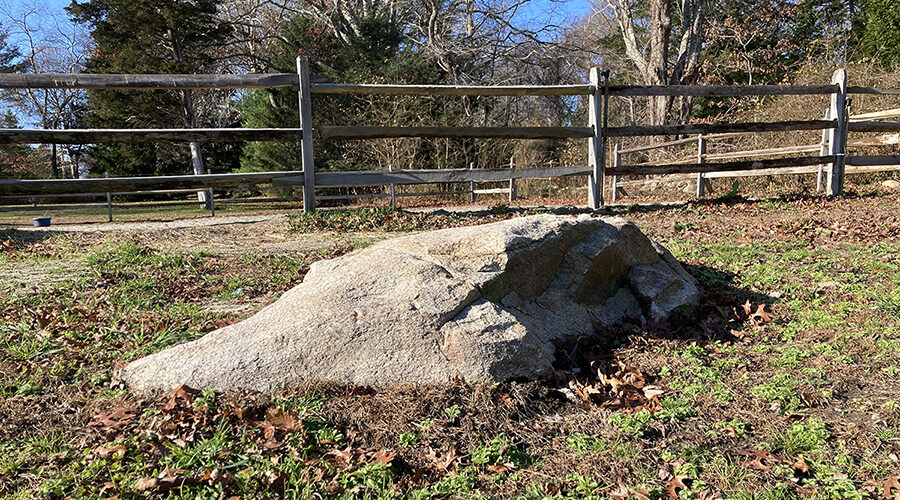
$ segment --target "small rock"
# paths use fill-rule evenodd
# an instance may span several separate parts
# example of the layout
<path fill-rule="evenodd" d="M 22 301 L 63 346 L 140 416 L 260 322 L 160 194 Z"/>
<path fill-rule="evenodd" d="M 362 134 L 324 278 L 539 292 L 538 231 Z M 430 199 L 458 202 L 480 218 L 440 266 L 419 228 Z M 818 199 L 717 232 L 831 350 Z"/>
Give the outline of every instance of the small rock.
<path fill-rule="evenodd" d="M 893 190 L 900 189 L 900 181 L 899 181 L 892 179 L 888 179 L 890 180 L 886 180 L 881 183 L 882 186 Z"/>

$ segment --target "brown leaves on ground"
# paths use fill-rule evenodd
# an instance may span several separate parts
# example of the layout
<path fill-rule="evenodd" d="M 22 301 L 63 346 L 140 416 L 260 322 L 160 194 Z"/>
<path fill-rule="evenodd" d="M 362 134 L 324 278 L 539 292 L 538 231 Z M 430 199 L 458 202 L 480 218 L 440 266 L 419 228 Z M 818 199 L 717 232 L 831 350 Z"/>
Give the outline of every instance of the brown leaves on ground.
<path fill-rule="evenodd" d="M 735 308 L 735 316 L 741 321 L 749 321 L 751 325 L 758 329 L 762 329 L 765 325 L 769 323 L 774 319 L 775 315 L 771 312 L 770 307 L 766 304 L 759 304 L 754 307 L 749 298 L 739 309 Z"/>
<path fill-rule="evenodd" d="M 682 474 L 678 474 L 673 477 L 666 485 L 666 490 L 670 498 L 675 499 L 679 498 L 679 493 L 683 490 L 689 489 L 689 485 L 685 484 L 685 480 L 690 481 L 690 478 L 686 475 Z"/>
<path fill-rule="evenodd" d="M 747 467 L 762 471 L 770 471 L 774 466 L 785 462 L 774 455 L 767 450 L 760 449 L 756 449 L 746 453 L 750 458 L 742 464 Z"/>
<path fill-rule="evenodd" d="M 156 478 L 142 478 L 135 482 L 134 489 L 140 492 L 148 492 L 152 491 L 159 492 L 163 492 L 183 487 L 188 484 L 195 484 L 201 481 L 185 476 L 188 471 L 166 467 Z"/>
<path fill-rule="evenodd" d="M 577 401 L 615 410 L 637 411 L 646 409 L 652 411 L 660 410 L 659 396 L 665 392 L 661 387 L 647 384 L 643 373 L 635 367 L 626 365 L 620 359 L 612 358 L 610 359 L 597 359 L 589 363 L 589 370 L 583 375 L 572 372 L 565 372 L 558 374 L 558 381 L 564 386 L 559 390 L 568 397 L 574 397 Z"/>
<path fill-rule="evenodd" d="M 15 243 L 11 239 L 7 239 L 0 242 L 0 252 L 5 253 L 11 256 L 15 256 L 16 252 L 15 251 Z"/>
<path fill-rule="evenodd" d="M 595 323 L 593 334 L 572 336 L 556 341 L 557 381 L 558 389 L 572 401 L 591 404 L 615 410 L 635 411 L 644 410 L 655 411 L 660 409 L 659 397 L 666 392 L 662 387 L 648 384 L 643 373 L 637 367 L 629 366 L 610 355 L 617 341 L 633 338 L 652 343 L 657 340 L 649 337 L 725 339 L 729 340 L 742 339 L 747 335 L 742 329 L 742 324 L 748 324 L 759 331 L 774 320 L 775 315 L 768 304 L 755 304 L 749 300 L 739 303 L 731 296 L 707 291 L 691 317 L 671 324 L 664 322 L 647 327 L 628 323 L 614 329 Z"/>
<path fill-rule="evenodd" d="M 434 451 L 436 450 L 430 448 L 426 456 L 429 459 L 431 467 L 439 473 L 445 473 L 450 472 L 456 469 L 459 463 L 460 457 L 457 453 L 456 448 L 451 445 L 446 453 L 441 453 Z"/>
<path fill-rule="evenodd" d="M 305 415 L 277 406 L 263 407 L 231 394 L 208 400 L 210 396 L 185 385 L 181 385 L 150 403 L 157 410 L 140 419 L 135 408 L 119 407 L 111 412 L 102 411 L 87 426 L 102 431 L 104 442 L 114 442 L 97 446 L 92 451 L 95 458 L 111 458 L 131 453 L 157 458 L 173 447 L 184 448 L 208 438 L 225 422 L 229 424 L 234 433 L 247 436 L 247 448 L 242 453 L 264 455 L 276 463 L 285 451 L 302 447 L 308 458 L 305 463 L 314 467 L 311 478 L 334 494 L 345 493 L 338 481 L 342 474 L 373 464 L 393 464 L 398 453 L 391 449 L 357 446 L 357 433 L 350 431 L 340 447 L 307 434 Z M 220 486 L 227 493 L 236 482 L 233 471 L 228 471 L 228 459 L 237 451 L 223 448 L 216 456 L 224 461 L 222 466 L 208 469 L 201 473 L 167 467 L 158 476 L 141 478 L 130 487 L 143 494 L 159 494 L 188 485 Z M 268 471 L 257 476 L 258 488 L 281 495 L 289 478 L 282 472 Z M 454 471 L 460 457 L 452 447 L 447 453 L 436 457 L 435 471 L 441 470 L 441 476 Z M 128 437 L 142 435 L 138 449 L 129 449 L 123 444 Z M 112 494 L 117 489 L 113 483 L 104 488 L 105 493 Z"/>
<path fill-rule="evenodd" d="M 136 408 L 118 407 L 110 413 L 101 411 L 88 425 L 88 427 L 97 427 L 104 430 L 110 430 L 117 431 L 121 430 L 135 419 L 136 415 Z"/>
<path fill-rule="evenodd" d="M 894 475 L 887 478 L 882 485 L 882 494 L 881 498 L 884 500 L 900 500 L 900 476 Z"/>
<path fill-rule="evenodd" d="M 790 466 L 793 471 L 795 480 L 807 478 L 812 474 L 812 469 L 806 459 L 803 455 L 798 455 L 796 459 L 782 458 L 775 455 L 767 450 L 759 449 L 754 450 L 742 453 L 749 458 L 743 462 L 743 466 L 760 471 L 765 472 L 772 471 L 775 466 L 780 465 L 785 465 Z"/>

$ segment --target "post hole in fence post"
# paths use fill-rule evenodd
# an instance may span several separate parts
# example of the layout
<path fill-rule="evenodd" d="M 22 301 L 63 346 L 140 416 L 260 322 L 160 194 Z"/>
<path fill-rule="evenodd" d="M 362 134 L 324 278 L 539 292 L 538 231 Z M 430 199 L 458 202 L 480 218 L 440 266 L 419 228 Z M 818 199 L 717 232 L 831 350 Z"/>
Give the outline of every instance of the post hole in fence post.
<path fill-rule="evenodd" d="M 707 145 L 706 138 L 700 133 L 697 138 L 697 164 L 703 164 L 705 159 Z M 697 183 L 696 194 L 697 198 L 701 198 L 705 195 L 704 174 L 700 171 L 697 175 Z"/>
<path fill-rule="evenodd" d="M 311 102 L 309 64 L 307 56 L 298 56 L 296 61 L 299 83 L 299 105 L 300 123 L 302 131 L 301 141 L 302 153 L 302 167 L 304 174 L 303 203 L 303 209 L 306 214 L 315 211 L 315 172 L 313 156 Z"/>
<path fill-rule="evenodd" d="M 508 199 L 510 203 L 516 201 L 517 195 L 517 190 L 516 181 L 514 178 L 510 178 L 509 183 L 509 195 Z M 516 162 L 515 157 L 511 157 L 509 167 L 513 172 L 516 167 Z"/>
<path fill-rule="evenodd" d="M 830 129 L 829 136 L 829 154 L 835 156 L 834 162 L 830 164 L 827 177 L 827 196 L 834 196 L 842 194 L 844 181 L 844 172 L 846 149 L 847 130 L 848 128 L 846 107 L 847 85 L 847 74 L 845 69 L 838 69 L 833 73 L 832 83 L 839 86 L 838 92 L 832 94 L 830 112 L 832 117 L 837 120 L 837 128 Z"/>

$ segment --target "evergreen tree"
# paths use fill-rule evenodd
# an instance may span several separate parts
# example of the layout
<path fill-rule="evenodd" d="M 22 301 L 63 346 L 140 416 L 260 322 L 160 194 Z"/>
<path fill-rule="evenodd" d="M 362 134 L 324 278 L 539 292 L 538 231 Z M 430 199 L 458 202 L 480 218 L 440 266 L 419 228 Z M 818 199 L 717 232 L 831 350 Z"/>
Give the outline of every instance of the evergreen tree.
<path fill-rule="evenodd" d="M 868 59 L 879 63 L 888 68 L 895 68 L 900 67 L 900 3 L 896 0 L 865 0 L 862 5 L 859 20 L 859 42 L 862 56 Z"/>
<path fill-rule="evenodd" d="M 283 29 L 283 42 L 270 56 L 274 69 L 280 72 L 296 72 L 296 55 L 308 54 L 312 72 L 336 82 L 435 83 L 445 76 L 430 59 L 403 46 L 400 28 L 382 19 L 365 19 L 360 24 L 358 37 L 348 41 L 342 41 L 317 20 L 305 15 L 297 15 Z M 335 125 L 373 123 L 382 123 L 386 121 L 433 120 L 435 115 L 447 115 L 451 111 L 445 108 L 431 109 L 423 100 L 396 98 L 392 100 L 375 98 L 367 101 L 353 96 L 313 95 L 313 123 Z M 239 106 L 242 124 L 246 127 L 299 127 L 298 97 L 293 89 L 249 90 Z M 256 142 L 245 145 L 241 162 L 243 171 L 293 170 L 302 168 L 300 143 Z M 359 149 L 358 145 L 331 141 L 316 141 L 317 169 L 381 168 L 374 146 Z"/>
<path fill-rule="evenodd" d="M 219 0 L 87 0 L 81 3 L 74 1 L 66 10 L 79 22 L 89 24 L 96 49 L 86 63 L 86 73 L 208 73 L 216 70 L 215 50 L 229 37 L 230 27 L 215 16 Z M 87 123 L 95 128 L 189 128 L 206 125 L 196 110 L 196 93 L 189 91 L 124 91 L 99 90 L 89 92 Z M 108 144 L 95 146 L 89 150 L 96 170 L 118 175 L 143 175 L 184 173 L 192 161 L 184 144 L 155 144 Z M 193 155 L 195 163 L 199 159 L 199 145 Z"/>

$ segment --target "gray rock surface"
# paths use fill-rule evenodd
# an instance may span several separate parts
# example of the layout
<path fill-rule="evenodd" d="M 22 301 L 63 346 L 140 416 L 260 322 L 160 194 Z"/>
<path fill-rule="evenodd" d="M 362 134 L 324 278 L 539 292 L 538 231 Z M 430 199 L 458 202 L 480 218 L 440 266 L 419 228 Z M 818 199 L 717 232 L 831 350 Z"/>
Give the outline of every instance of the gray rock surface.
<path fill-rule="evenodd" d="M 384 241 L 342 257 L 315 263 L 302 283 L 248 319 L 133 362 L 122 369 L 121 376 L 131 390 L 150 396 L 182 383 L 201 389 L 243 388 L 263 391 L 298 385 L 308 380 L 329 380 L 364 385 L 384 385 L 403 382 L 440 383 L 459 378 L 470 381 L 543 378 L 553 373 L 554 339 L 592 331 L 594 322 L 611 326 L 628 318 L 639 321 L 659 321 L 678 308 L 696 306 L 699 294 L 696 282 L 665 249 L 649 240 L 637 227 L 621 218 L 578 217 L 548 214 L 512 219 L 486 225 L 439 230 Z"/>

